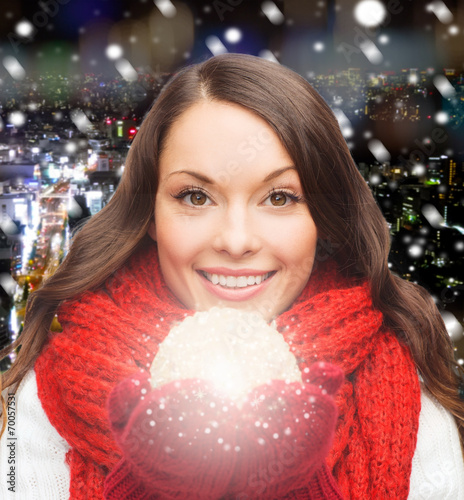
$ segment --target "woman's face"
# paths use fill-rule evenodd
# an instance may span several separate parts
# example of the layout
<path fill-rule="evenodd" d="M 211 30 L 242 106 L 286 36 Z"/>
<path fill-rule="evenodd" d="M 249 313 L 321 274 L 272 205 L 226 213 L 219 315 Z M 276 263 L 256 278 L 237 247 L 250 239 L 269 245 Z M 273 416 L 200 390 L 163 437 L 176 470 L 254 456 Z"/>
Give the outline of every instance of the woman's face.
<path fill-rule="evenodd" d="M 230 307 L 258 311 L 269 321 L 290 307 L 306 285 L 313 266 L 317 236 L 316 226 L 304 201 L 302 188 L 297 171 L 289 155 L 267 122 L 241 106 L 222 102 L 201 101 L 187 110 L 171 127 L 159 165 L 159 187 L 156 196 L 154 220 L 149 230 L 150 236 L 157 242 L 161 269 L 168 287 L 188 309 L 206 310 L 214 306 Z"/>

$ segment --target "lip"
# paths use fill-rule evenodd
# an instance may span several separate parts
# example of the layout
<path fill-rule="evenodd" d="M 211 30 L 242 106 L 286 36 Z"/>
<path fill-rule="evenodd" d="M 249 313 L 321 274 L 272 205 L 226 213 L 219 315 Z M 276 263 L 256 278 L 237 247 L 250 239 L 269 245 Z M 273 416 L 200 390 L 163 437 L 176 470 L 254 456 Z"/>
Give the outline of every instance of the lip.
<path fill-rule="evenodd" d="M 230 272 L 233 270 L 222 268 L 204 268 L 197 272 L 197 274 L 201 280 L 207 291 L 222 300 L 237 302 L 249 300 L 253 298 L 266 290 L 276 273 L 274 272 L 264 281 L 259 284 L 249 286 L 242 288 L 226 288 L 219 285 L 213 285 L 202 273 L 202 271 L 214 274 L 222 274 L 228 276 L 254 276 L 264 274 L 269 271 L 246 270 L 237 270 Z"/>
<path fill-rule="evenodd" d="M 266 274 L 273 271 L 266 270 L 248 269 L 250 268 L 244 269 L 232 269 L 221 267 L 214 267 L 209 268 L 203 268 L 196 270 L 211 274 L 215 274 L 227 276 L 236 276 L 234 277 L 243 276 L 257 276 Z"/>

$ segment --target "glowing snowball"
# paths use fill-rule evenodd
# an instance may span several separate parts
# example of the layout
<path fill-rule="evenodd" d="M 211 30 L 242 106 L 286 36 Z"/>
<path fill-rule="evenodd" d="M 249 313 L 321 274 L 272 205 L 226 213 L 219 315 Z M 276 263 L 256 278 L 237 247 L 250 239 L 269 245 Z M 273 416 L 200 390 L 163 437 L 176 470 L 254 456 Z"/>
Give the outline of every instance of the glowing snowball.
<path fill-rule="evenodd" d="M 387 12 L 385 7 L 380 1 L 376 0 L 363 0 L 357 4 L 354 10 L 354 15 L 356 20 L 362 25 L 368 27 L 374 27 L 380 25 L 385 19 Z"/>
<path fill-rule="evenodd" d="M 451 25 L 450 27 L 449 25 L 448 31 L 450 35 L 455 36 L 455 35 L 459 34 L 459 27 L 455 25 Z"/>
<path fill-rule="evenodd" d="M 275 379 L 291 381 L 301 381 L 301 374 L 294 356 L 280 333 L 268 324 L 260 315 L 229 308 L 214 308 L 205 312 L 198 312 L 172 328 L 168 335 L 162 343 L 150 369 L 152 387 L 158 387 L 174 380 L 197 378 L 212 382 L 219 392 L 233 399 L 241 399 L 253 388 Z"/>
<path fill-rule="evenodd" d="M 16 24 L 15 29 L 16 33 L 20 36 L 25 38 L 29 37 L 34 33 L 35 29 L 33 25 L 30 21 L 26 20 L 22 20 Z"/>
<path fill-rule="evenodd" d="M 321 52 L 325 49 L 325 45 L 321 42 L 316 42 L 313 46 L 314 50 L 317 52 Z"/>
<path fill-rule="evenodd" d="M 117 44 L 112 44 L 108 46 L 106 50 L 106 54 L 109 59 L 114 60 L 119 59 L 123 54 L 123 50 L 121 46 Z"/>
<path fill-rule="evenodd" d="M 242 38 L 242 32 L 237 28 L 230 28 L 228 29 L 227 29 L 224 35 L 225 40 L 230 43 L 238 43 Z"/>

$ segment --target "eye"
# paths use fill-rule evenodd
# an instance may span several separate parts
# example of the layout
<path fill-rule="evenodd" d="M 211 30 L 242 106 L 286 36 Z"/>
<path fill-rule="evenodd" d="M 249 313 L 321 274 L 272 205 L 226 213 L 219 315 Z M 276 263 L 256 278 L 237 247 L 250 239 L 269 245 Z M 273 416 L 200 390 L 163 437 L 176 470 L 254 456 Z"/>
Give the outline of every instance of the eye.
<path fill-rule="evenodd" d="M 201 189 L 192 187 L 193 188 L 183 189 L 179 193 L 171 195 L 176 199 L 181 200 L 189 206 L 193 206 L 198 207 L 210 205 L 212 203 L 208 195 Z"/>
<path fill-rule="evenodd" d="M 289 205 L 292 203 L 298 203 L 302 201 L 302 197 L 296 193 L 292 193 L 280 190 L 280 191 L 276 190 L 272 190 L 269 194 L 264 203 L 265 205 L 279 207 Z"/>
<path fill-rule="evenodd" d="M 287 197 L 285 193 L 279 192 L 278 193 L 274 193 L 270 195 L 269 199 L 271 204 L 275 206 L 282 206 L 286 204 L 287 202 Z"/>
<path fill-rule="evenodd" d="M 201 192 L 192 192 L 194 193 L 187 194 L 184 198 L 185 201 L 192 204 L 193 205 L 197 206 L 201 206 L 206 204 L 208 200 L 208 198 L 205 193 Z"/>

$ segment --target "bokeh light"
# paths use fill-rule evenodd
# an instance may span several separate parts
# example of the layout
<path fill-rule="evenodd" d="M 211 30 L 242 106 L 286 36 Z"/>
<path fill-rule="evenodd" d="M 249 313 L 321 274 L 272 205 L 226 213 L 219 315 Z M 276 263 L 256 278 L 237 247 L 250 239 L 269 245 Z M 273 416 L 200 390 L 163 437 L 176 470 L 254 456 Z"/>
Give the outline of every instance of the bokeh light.
<path fill-rule="evenodd" d="M 25 19 L 17 23 L 15 27 L 15 30 L 18 35 L 22 37 L 27 38 L 32 36 L 35 30 L 35 29 L 32 23 Z"/>
<path fill-rule="evenodd" d="M 26 122 L 26 116 L 23 112 L 19 111 L 15 111 L 10 113 L 9 118 L 9 122 L 16 127 L 20 127 L 24 125 Z"/>
<path fill-rule="evenodd" d="M 106 54 L 109 59 L 114 60 L 121 58 L 123 54 L 123 50 L 121 46 L 118 44 L 112 44 L 108 46 L 106 50 Z"/>
<path fill-rule="evenodd" d="M 224 37 L 226 41 L 233 44 L 234 43 L 239 43 L 242 38 L 242 31 L 237 28 L 231 27 L 233 28 L 228 28 L 224 34 Z"/>
<path fill-rule="evenodd" d="M 357 4 L 354 10 L 354 15 L 357 22 L 362 25 L 368 27 L 375 27 L 381 24 L 385 20 L 387 12 L 385 7 L 381 1 L 375 0 L 363 0 Z"/>

